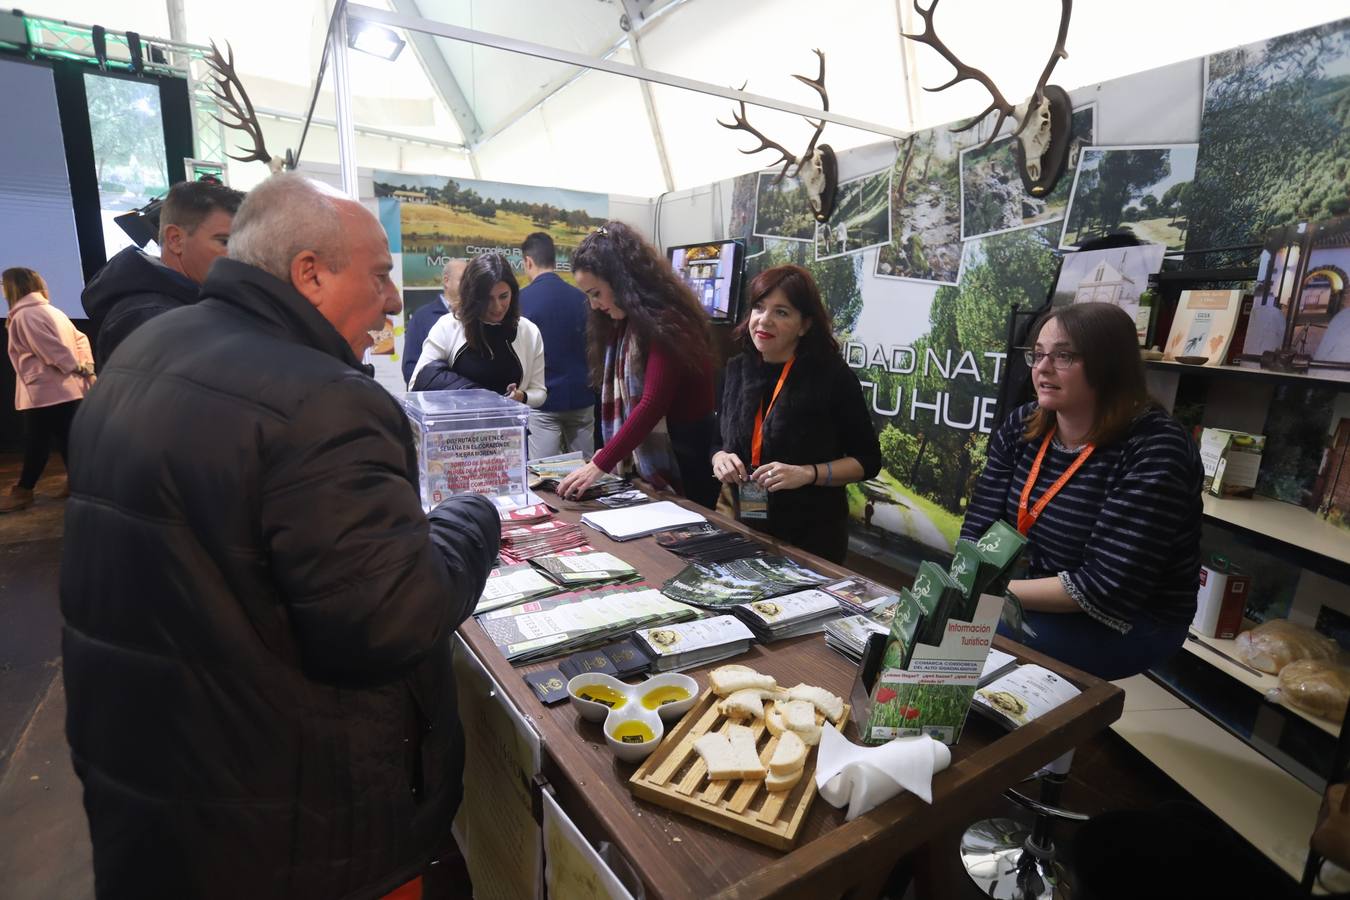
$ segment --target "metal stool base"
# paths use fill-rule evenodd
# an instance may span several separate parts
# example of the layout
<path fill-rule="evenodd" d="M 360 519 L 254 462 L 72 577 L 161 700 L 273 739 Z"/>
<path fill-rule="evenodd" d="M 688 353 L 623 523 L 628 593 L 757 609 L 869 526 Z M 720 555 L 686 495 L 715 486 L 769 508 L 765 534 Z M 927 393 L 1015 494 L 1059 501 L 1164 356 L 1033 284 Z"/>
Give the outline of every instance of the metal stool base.
<path fill-rule="evenodd" d="M 970 878 L 983 893 L 996 900 L 1068 900 L 1068 889 L 1064 869 L 1055 858 L 1053 847 L 1047 852 L 1034 853 L 1028 847 L 1030 832 L 1021 822 L 1007 818 L 993 818 L 976 822 L 963 833 L 960 848 L 961 861 Z"/>

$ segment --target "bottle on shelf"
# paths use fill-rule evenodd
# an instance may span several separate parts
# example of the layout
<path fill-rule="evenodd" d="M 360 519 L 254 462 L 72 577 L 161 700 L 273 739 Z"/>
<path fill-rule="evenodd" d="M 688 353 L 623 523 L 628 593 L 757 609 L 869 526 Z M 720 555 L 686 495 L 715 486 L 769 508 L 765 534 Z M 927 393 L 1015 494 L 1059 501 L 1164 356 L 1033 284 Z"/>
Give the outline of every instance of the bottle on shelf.
<path fill-rule="evenodd" d="M 1158 278 L 1156 274 L 1149 274 L 1146 289 L 1140 294 L 1138 310 L 1136 314 L 1136 326 L 1139 345 L 1146 348 L 1152 346 L 1154 338 L 1154 327 L 1156 323 L 1156 316 L 1159 300 Z"/>

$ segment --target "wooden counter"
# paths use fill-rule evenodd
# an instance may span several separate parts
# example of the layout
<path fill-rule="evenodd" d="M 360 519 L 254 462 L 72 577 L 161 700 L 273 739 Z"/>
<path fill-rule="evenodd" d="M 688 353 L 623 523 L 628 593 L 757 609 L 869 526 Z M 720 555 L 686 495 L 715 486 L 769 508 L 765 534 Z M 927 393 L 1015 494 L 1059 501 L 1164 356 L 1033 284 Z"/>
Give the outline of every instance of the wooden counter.
<path fill-rule="evenodd" d="M 631 796 L 627 782 L 637 766 L 617 762 L 605 746 L 601 725 L 582 721 L 568 702 L 545 708 L 522 679 L 523 672 L 556 666 L 556 661 L 512 668 L 473 619 L 459 632 L 517 708 L 534 721 L 544 745 L 544 771 L 564 808 L 590 839 L 614 842 L 641 877 L 649 898 L 875 897 L 895 863 L 941 832 L 968 823 L 1005 789 L 1120 718 L 1125 695 L 1119 688 L 998 637 L 995 644 L 1022 659 L 1052 669 L 1083 689 L 1081 696 L 1012 734 L 971 715 L 949 768 L 935 777 L 932 806 L 906 792 L 849 824 L 842 811 L 816 799 L 795 851 L 782 853 Z M 827 647 L 821 634 L 763 645 L 734 660 L 775 676 L 782 683 L 812 682 L 847 698 L 856 672 L 853 665 Z M 619 544 L 584 526 L 591 544 L 630 562 L 656 587 L 686 564 L 648 538 Z M 847 577 L 849 571 L 755 534 L 784 554 L 825 574 Z M 741 525 L 709 512 L 709 520 L 726 529 L 746 531 Z M 707 667 L 688 672 L 705 688 Z M 562 511 L 561 518 L 577 521 L 579 507 Z M 857 740 L 852 722 L 846 733 Z"/>

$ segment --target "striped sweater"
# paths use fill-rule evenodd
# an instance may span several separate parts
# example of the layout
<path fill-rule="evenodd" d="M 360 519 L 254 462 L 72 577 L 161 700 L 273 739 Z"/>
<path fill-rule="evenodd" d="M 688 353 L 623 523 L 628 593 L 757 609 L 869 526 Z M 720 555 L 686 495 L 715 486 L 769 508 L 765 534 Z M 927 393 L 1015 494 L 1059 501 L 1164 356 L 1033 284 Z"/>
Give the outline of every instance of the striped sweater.
<path fill-rule="evenodd" d="M 1047 506 L 1029 533 L 1027 578 L 1058 576 L 1066 591 L 1090 617 L 1119 632 L 1127 633 L 1137 621 L 1181 625 L 1195 615 L 1200 553 L 1202 467 L 1196 445 L 1180 425 L 1159 409 L 1151 409 L 1138 417 L 1123 440 L 1097 449 Z M 1017 409 L 989 439 L 987 464 L 977 483 L 962 527 L 962 538 L 978 539 L 997 518 L 1016 525 L 1020 494 L 1040 446 L 1021 439 L 1025 421 L 1036 406 L 1032 403 Z M 1032 506 L 1078 455 L 1051 444 L 1030 497 Z"/>

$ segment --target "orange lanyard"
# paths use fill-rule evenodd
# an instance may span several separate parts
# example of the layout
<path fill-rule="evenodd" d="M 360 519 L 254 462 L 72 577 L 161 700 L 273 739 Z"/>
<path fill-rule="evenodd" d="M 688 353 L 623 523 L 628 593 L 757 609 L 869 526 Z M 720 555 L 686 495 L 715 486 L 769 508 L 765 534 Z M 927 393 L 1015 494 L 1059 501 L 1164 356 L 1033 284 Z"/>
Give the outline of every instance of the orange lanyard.
<path fill-rule="evenodd" d="M 763 424 L 766 417 L 771 411 L 795 361 L 795 355 L 786 362 L 772 394 L 767 411 L 761 401 L 756 418 L 751 440 L 751 465 L 756 468 L 760 465 L 763 437 Z"/>
<path fill-rule="evenodd" d="M 1032 508 L 1027 510 L 1031 491 L 1038 477 L 1042 463 L 1056 431 L 1052 428 L 1043 441 L 1022 489 L 1019 506 L 1017 528 L 1022 535 L 1026 536 L 1045 508 L 1095 450 L 1094 444 L 1087 444 L 1080 451 L 1077 457 L 1060 477 L 1049 487 Z"/>

